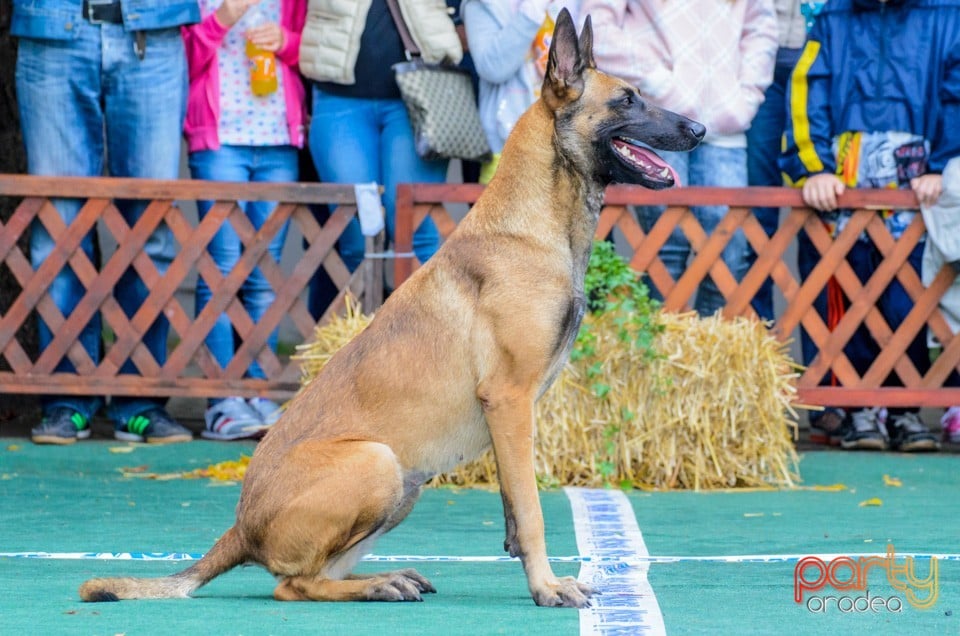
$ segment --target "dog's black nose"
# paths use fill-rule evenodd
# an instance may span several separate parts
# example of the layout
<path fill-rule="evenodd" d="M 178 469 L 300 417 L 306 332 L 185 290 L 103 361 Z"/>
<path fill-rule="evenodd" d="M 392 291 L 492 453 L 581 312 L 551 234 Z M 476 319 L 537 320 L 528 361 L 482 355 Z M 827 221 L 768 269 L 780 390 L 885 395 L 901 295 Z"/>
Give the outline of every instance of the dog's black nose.
<path fill-rule="evenodd" d="M 698 140 L 702 140 L 706 132 L 705 126 L 695 121 L 689 120 L 686 127 L 688 132 L 694 137 Z"/>

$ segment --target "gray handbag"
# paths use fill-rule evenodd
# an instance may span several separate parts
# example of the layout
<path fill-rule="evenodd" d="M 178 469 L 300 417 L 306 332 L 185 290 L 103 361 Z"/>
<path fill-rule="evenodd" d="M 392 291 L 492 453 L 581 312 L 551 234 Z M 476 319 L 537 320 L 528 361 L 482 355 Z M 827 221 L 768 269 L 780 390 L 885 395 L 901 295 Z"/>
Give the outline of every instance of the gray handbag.
<path fill-rule="evenodd" d="M 449 64 L 431 64 L 424 61 L 404 22 L 396 0 L 386 0 L 407 52 L 408 60 L 392 66 L 413 130 L 416 149 L 419 156 L 426 160 L 449 159 L 455 158 L 476 161 L 488 161 L 492 155 L 480 118 L 470 74 L 465 70 Z"/>

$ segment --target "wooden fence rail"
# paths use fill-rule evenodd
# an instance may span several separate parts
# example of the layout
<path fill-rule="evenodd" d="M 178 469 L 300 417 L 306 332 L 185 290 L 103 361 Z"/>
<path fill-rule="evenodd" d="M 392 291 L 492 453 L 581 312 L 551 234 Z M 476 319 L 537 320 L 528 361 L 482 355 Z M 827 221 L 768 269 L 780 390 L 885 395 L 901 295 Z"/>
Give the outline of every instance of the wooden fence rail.
<path fill-rule="evenodd" d="M 299 387 L 299 364 L 271 350 L 266 339 L 284 323 L 304 342 L 312 339 L 316 323 L 302 297 L 312 275 L 324 267 L 340 293 L 321 320 L 341 309 L 348 290 L 361 299 L 369 312 L 382 302 L 382 259 L 367 261 L 351 276 L 333 247 L 356 210 L 353 186 L 316 184 L 249 184 L 105 178 L 55 178 L 0 174 L 0 197 L 14 197 L 20 201 L 10 218 L 0 224 L 0 267 L 5 267 L 19 286 L 19 293 L 0 307 L 0 391 L 5 393 L 42 394 L 192 396 L 259 395 L 281 399 L 288 397 Z M 255 325 L 240 301 L 237 293 L 254 267 L 260 267 L 277 297 Z M 235 268 L 223 277 L 205 247 L 224 224 L 232 226 L 243 243 L 243 255 Z M 230 318 L 237 342 L 235 358 L 222 369 L 203 343 L 215 320 L 225 312 Z M 64 317 L 49 295 L 50 283 L 64 267 L 70 267 L 86 290 L 75 309 Z M 150 291 L 135 315 L 128 317 L 112 295 L 116 281 L 132 266 Z M 143 249 L 150 235 L 162 223 L 167 224 L 179 247 L 167 270 L 161 273 Z M 286 272 L 266 248 L 289 220 L 303 238 L 303 249 Z M 42 223 L 57 243 L 52 255 L 34 270 L 22 248 L 32 223 Z M 166 360 L 156 360 L 141 340 L 158 316 L 169 320 L 172 345 Z M 213 295 L 203 311 L 194 316 L 192 297 L 185 307 L 176 294 L 192 275 L 204 278 Z M 43 352 L 28 353 L 17 337 L 39 315 L 55 334 Z M 77 339 L 82 329 L 99 312 L 106 340 L 101 356 L 91 357 Z M 248 200 L 280 201 L 278 208 L 257 232 L 236 202 Z M 92 262 L 80 246 L 81 240 L 95 230 L 116 242 L 116 249 L 103 255 L 101 264 Z M 149 205 L 131 228 L 113 202 L 119 199 L 149 200 Z M 86 200 L 74 221 L 66 226 L 54 206 L 57 197 Z M 183 211 L 196 200 L 216 202 L 201 223 Z M 322 228 L 307 205 L 318 203 L 336 204 L 336 209 Z M 245 372 L 255 359 L 266 374 L 266 379 L 246 379 Z M 54 372 L 64 357 L 74 365 L 76 373 Z M 134 363 L 139 374 L 118 373 L 128 359 Z"/>
<path fill-rule="evenodd" d="M 842 206 L 856 210 L 848 226 L 833 239 L 815 212 L 805 207 L 797 190 L 784 188 L 685 188 L 654 192 L 639 187 L 617 186 L 608 189 L 597 232 L 598 239 L 614 233 L 634 269 L 647 275 L 664 297 L 665 311 L 690 310 L 699 282 L 710 275 L 726 299 L 724 316 L 755 316 L 750 301 L 768 276 L 773 280 L 787 304 L 770 329 L 781 340 L 796 338 L 801 325 L 819 347 L 819 354 L 797 383 L 799 404 L 861 406 L 948 406 L 960 404 L 960 388 L 943 386 L 951 372 L 960 366 L 960 338 L 952 333 L 937 304 L 957 275 L 950 266 L 944 266 L 928 289 L 906 260 L 926 231 L 919 213 L 902 237 L 894 241 L 876 210 L 917 207 L 911 191 L 875 190 L 850 190 L 840 198 Z M 429 214 L 445 237 L 457 226 L 448 204 L 473 204 L 483 190 L 482 186 L 409 184 L 398 188 L 396 232 L 396 284 L 400 284 L 419 265 L 412 253 L 412 232 Z M 694 256 L 682 276 L 674 281 L 659 258 L 658 251 L 678 224 L 690 242 Z M 894 278 L 902 284 L 915 303 L 912 310 L 902 324 L 893 330 L 876 307 L 877 300 Z M 864 231 L 885 257 L 870 279 L 863 284 L 844 259 L 846 254 Z M 756 262 L 740 281 L 736 280 L 719 256 L 737 229 L 741 229 L 758 255 Z M 844 347 L 862 323 L 883 349 L 866 373 L 860 376 L 844 354 Z M 813 301 L 833 277 L 850 303 L 844 316 L 831 332 L 813 307 Z M 820 262 L 805 281 L 799 280 L 786 256 L 801 229 L 805 231 L 820 254 Z M 942 342 L 942 350 L 926 374 L 921 374 L 904 352 L 911 341 L 927 328 Z M 730 205 L 730 211 L 709 237 L 689 210 L 697 205 Z M 788 208 L 777 232 L 769 239 L 750 209 L 757 207 Z M 648 234 L 642 230 L 630 206 L 663 204 L 668 208 Z M 883 381 L 894 372 L 904 386 L 883 388 Z M 836 378 L 836 386 L 820 386 L 831 371 Z"/>
<path fill-rule="evenodd" d="M 356 211 L 353 187 L 318 184 L 250 184 L 99 178 L 56 178 L 0 174 L 0 195 L 20 201 L 12 216 L 0 225 L 0 268 L 6 268 L 21 289 L 0 307 L 0 391 L 7 393 L 45 393 L 180 396 L 261 395 L 284 399 L 300 386 L 297 362 L 273 353 L 266 344 L 269 334 L 285 321 L 303 342 L 312 339 L 315 322 L 304 304 L 303 292 L 315 270 L 324 267 L 341 293 L 325 317 L 340 309 L 348 289 L 362 299 L 366 311 L 376 308 L 382 295 L 382 259 L 370 259 L 351 277 L 333 246 Z M 779 339 L 795 338 L 801 325 L 819 346 L 820 354 L 798 382 L 798 402 L 809 404 L 946 406 L 960 403 L 960 388 L 943 386 L 951 371 L 960 367 L 960 339 L 952 334 L 937 303 L 956 275 L 946 266 L 926 290 L 905 259 L 925 231 L 920 216 L 900 239 L 893 240 L 875 210 L 916 206 L 912 193 L 899 191 L 849 191 L 842 204 L 857 211 L 841 235 L 832 239 L 813 212 L 804 207 L 796 191 L 777 188 L 718 189 L 688 188 L 658 192 L 619 186 L 608 189 L 597 237 L 614 234 L 636 270 L 646 274 L 665 295 L 664 308 L 673 311 L 688 309 L 700 280 L 711 275 L 726 299 L 725 316 L 754 315 L 749 302 L 766 277 L 771 276 L 786 302 L 771 330 Z M 417 265 L 412 253 L 412 231 L 429 213 L 445 237 L 457 226 L 451 203 L 464 209 L 482 193 L 481 186 L 412 184 L 399 187 L 394 271 L 399 285 Z M 254 325 L 236 295 L 246 276 L 256 266 L 260 267 L 278 295 L 262 319 Z M 244 243 L 244 255 L 234 271 L 223 277 L 204 248 L 224 223 L 230 223 Z M 678 281 L 672 279 L 656 254 L 678 224 L 689 239 L 696 255 Z M 239 342 L 234 360 L 221 369 L 203 343 L 219 313 L 229 315 Z M 900 326 L 892 330 L 874 306 L 883 290 L 896 278 L 914 299 L 914 308 Z M 861 232 L 866 232 L 885 257 L 869 281 L 862 284 L 843 258 Z M 739 227 L 759 254 L 754 267 L 738 282 L 719 258 L 725 244 Z M 111 294 L 114 284 L 128 267 L 134 267 L 151 292 L 136 314 L 128 318 Z M 47 294 L 54 275 L 69 265 L 86 289 L 75 311 L 63 316 Z M 884 348 L 867 372 L 860 376 L 843 353 L 844 346 L 861 323 Z M 839 283 L 851 305 L 832 332 L 812 308 L 813 300 L 832 277 Z M 142 249 L 153 227 L 166 222 L 180 248 L 167 271 L 160 273 Z M 288 219 L 303 238 L 304 247 L 290 267 L 274 261 L 265 247 Z M 799 280 L 786 255 L 802 228 L 821 255 L 821 263 L 804 282 Z M 908 342 L 928 328 L 944 346 L 929 370 L 922 375 L 904 354 Z M 32 223 L 42 223 L 57 240 L 57 250 L 35 270 L 21 247 Z M 173 338 L 167 360 L 157 362 L 142 343 L 143 332 L 161 315 L 170 321 Z M 98 311 L 110 336 L 99 359 L 92 359 L 77 341 L 81 328 Z M 42 353 L 27 352 L 17 336 L 39 315 L 53 328 L 55 339 Z M 194 317 L 191 303 L 183 304 L 176 293 L 191 276 L 202 276 L 214 295 L 205 310 Z M 268 223 L 257 233 L 236 204 L 243 200 L 273 200 L 282 202 Z M 689 211 L 691 205 L 731 204 L 731 211 L 714 233 L 706 235 Z M 100 263 L 93 263 L 78 246 L 84 236 L 96 228 L 118 244 Z M 750 210 L 754 207 L 788 208 L 777 233 L 768 239 Z M 661 204 L 669 208 L 648 234 L 643 232 L 629 206 Z M 130 228 L 112 201 L 136 198 L 150 202 L 140 219 Z M 57 197 L 86 200 L 77 218 L 66 227 L 52 205 Z M 217 201 L 201 224 L 183 210 L 200 199 Z M 338 206 L 322 228 L 307 206 L 318 202 Z M 266 380 L 245 379 L 244 371 L 254 359 L 266 371 Z M 53 372 L 64 357 L 72 362 L 78 373 Z M 902 379 L 903 388 L 880 386 L 890 372 Z M 126 376 L 117 371 L 129 358 L 140 373 Z M 838 386 L 819 386 L 830 371 L 837 377 Z"/>

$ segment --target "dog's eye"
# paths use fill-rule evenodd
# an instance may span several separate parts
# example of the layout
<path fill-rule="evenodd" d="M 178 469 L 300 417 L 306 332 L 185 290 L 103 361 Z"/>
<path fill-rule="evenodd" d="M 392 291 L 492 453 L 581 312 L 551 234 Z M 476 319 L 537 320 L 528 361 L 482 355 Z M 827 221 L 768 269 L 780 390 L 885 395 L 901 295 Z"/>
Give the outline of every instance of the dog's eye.
<path fill-rule="evenodd" d="M 638 106 L 642 109 L 646 106 L 642 99 L 635 93 L 631 92 L 626 92 L 622 101 L 625 106 L 630 107 Z"/>

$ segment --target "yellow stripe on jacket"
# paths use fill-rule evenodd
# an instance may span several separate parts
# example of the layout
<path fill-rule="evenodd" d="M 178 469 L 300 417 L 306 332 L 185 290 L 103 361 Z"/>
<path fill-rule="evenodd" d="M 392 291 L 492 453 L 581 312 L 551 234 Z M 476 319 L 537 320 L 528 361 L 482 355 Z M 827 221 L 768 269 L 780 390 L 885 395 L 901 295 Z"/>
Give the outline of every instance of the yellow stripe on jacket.
<path fill-rule="evenodd" d="M 807 111 L 808 95 L 808 73 L 820 50 L 820 43 L 815 41 L 808 41 L 796 65 L 791 78 L 791 100 L 790 109 L 795 143 L 798 151 L 798 157 L 811 174 L 822 172 L 824 168 L 823 163 L 817 153 L 810 132 L 809 116 Z"/>

